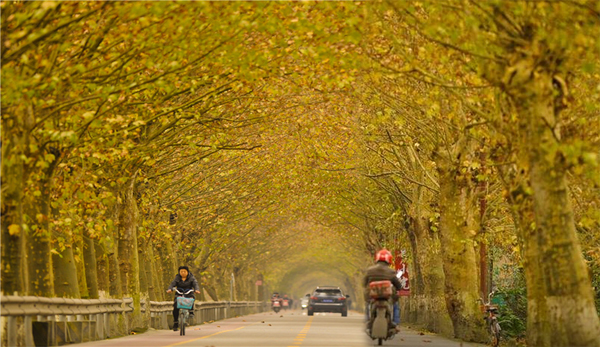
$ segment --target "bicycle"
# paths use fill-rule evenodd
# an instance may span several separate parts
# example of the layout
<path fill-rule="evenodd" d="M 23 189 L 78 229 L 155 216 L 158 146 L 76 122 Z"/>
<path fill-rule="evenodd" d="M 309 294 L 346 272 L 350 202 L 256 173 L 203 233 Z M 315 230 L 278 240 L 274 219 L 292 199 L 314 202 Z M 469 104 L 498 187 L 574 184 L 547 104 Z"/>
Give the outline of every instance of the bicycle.
<path fill-rule="evenodd" d="M 179 321 L 180 335 L 183 336 L 185 335 L 185 328 L 187 324 L 187 320 L 189 319 L 190 310 L 193 310 L 195 298 L 187 295 L 194 293 L 194 289 L 190 289 L 184 292 L 182 292 L 177 288 L 175 289 L 177 297 L 176 299 L 177 301 L 177 307 L 179 310 Z"/>
<path fill-rule="evenodd" d="M 498 310 L 498 306 L 491 303 L 491 299 L 495 293 L 493 290 L 488 296 L 488 300 L 486 304 L 481 298 L 480 300 L 483 304 L 482 308 L 485 313 L 484 321 L 485 319 L 489 330 L 490 336 L 490 343 L 492 347 L 498 347 L 500 343 L 501 335 L 501 328 L 497 318 Z"/>

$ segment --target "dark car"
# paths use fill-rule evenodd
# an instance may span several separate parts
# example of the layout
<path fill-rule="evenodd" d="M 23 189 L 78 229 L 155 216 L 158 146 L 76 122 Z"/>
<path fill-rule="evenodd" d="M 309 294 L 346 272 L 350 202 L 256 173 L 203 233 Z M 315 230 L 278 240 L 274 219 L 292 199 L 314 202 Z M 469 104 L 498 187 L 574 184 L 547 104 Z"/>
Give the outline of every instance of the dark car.
<path fill-rule="evenodd" d="M 315 289 L 309 299 L 307 310 L 309 316 L 313 316 L 315 312 L 326 312 L 341 313 L 342 317 L 346 317 L 348 312 L 347 299 L 349 296 L 345 295 L 339 287 L 327 286 L 320 286 Z"/>

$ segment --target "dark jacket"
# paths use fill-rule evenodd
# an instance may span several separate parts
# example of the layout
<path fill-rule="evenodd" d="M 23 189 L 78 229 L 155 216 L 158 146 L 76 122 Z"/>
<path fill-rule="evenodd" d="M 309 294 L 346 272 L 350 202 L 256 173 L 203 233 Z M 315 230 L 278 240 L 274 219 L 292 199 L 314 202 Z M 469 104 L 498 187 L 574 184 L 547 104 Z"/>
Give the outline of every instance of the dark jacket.
<path fill-rule="evenodd" d="M 185 281 L 183 281 L 181 275 L 179 274 L 176 275 L 174 280 L 171 283 L 168 289 L 172 290 L 176 287 L 181 290 L 185 290 L 184 291 L 189 289 L 200 290 L 198 282 L 192 274 L 193 273 L 188 273 L 188 275 Z"/>
<path fill-rule="evenodd" d="M 369 283 L 376 281 L 390 280 L 395 288 L 399 291 L 402 287 L 399 280 L 396 276 L 396 272 L 390 268 L 388 264 L 384 262 L 376 262 L 378 263 L 372 266 L 367 269 L 366 274 L 364 278 L 363 285 L 367 290 Z M 369 294 L 365 293 L 365 298 L 367 298 Z"/>

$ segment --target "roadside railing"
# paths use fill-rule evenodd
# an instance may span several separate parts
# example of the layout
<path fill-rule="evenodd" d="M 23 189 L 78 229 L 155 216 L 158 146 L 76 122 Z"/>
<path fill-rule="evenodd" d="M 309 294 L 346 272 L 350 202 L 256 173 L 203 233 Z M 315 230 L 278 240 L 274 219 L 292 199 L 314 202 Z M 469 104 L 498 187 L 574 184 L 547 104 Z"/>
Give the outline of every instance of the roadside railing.
<path fill-rule="evenodd" d="M 0 296 L 1 314 L 2 345 L 10 347 L 17 346 L 33 347 L 38 346 L 58 346 L 66 344 L 92 341 L 127 335 L 131 332 L 130 322 L 134 311 L 132 298 L 118 299 L 82 299 L 52 298 L 28 296 Z M 195 325 L 233 317 L 262 312 L 268 307 L 262 302 L 195 302 L 195 316 L 189 323 Z M 141 301 L 141 315 L 150 321 L 145 325 L 155 329 L 169 329 L 173 323 L 173 301 L 156 302 L 148 300 L 149 308 L 146 302 Z"/>

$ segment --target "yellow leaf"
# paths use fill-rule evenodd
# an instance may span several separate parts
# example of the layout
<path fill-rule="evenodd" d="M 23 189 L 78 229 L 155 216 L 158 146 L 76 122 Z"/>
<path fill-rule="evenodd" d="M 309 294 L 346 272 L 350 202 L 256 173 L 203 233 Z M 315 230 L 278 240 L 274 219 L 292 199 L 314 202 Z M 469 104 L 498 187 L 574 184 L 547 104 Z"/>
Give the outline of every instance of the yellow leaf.
<path fill-rule="evenodd" d="M 21 227 L 19 225 L 13 224 L 8 227 L 9 234 L 12 236 L 16 235 L 20 233 Z"/>

